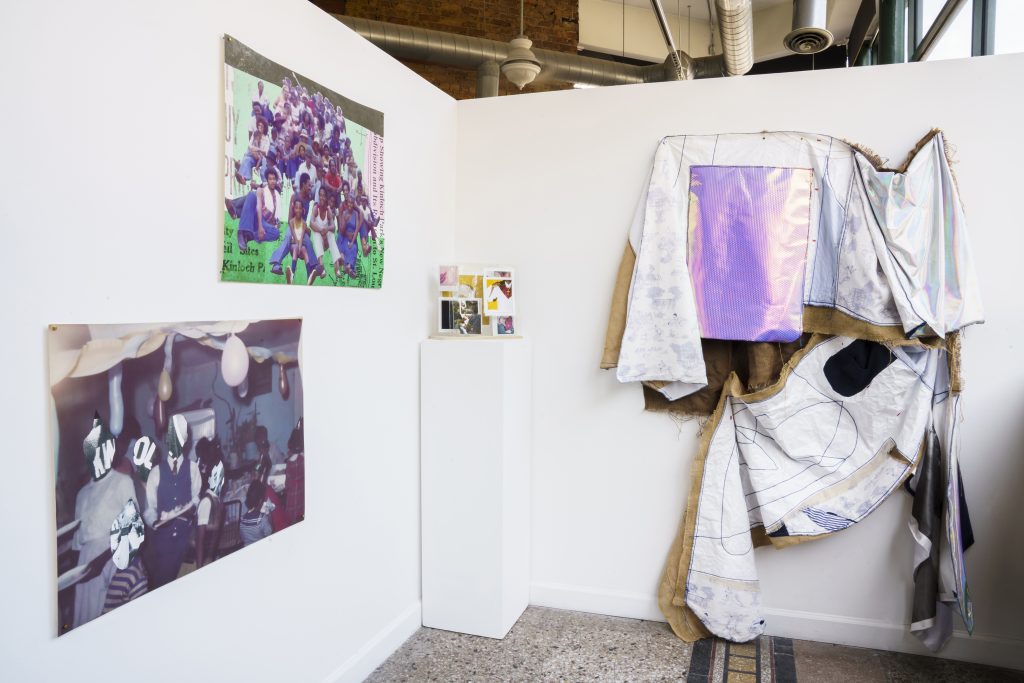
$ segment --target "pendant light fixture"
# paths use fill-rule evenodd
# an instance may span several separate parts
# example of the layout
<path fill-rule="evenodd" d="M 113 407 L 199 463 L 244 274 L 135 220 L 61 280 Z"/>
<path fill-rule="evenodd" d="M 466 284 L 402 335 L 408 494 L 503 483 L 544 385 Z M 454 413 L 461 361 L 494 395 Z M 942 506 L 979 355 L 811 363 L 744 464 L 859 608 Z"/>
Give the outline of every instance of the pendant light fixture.
<path fill-rule="evenodd" d="M 524 30 L 523 11 L 524 0 L 520 0 L 520 34 L 511 40 L 508 56 L 501 64 L 501 70 L 508 80 L 517 86 L 519 90 L 534 80 L 541 70 L 540 63 L 531 50 L 532 42 L 525 34 Z"/>

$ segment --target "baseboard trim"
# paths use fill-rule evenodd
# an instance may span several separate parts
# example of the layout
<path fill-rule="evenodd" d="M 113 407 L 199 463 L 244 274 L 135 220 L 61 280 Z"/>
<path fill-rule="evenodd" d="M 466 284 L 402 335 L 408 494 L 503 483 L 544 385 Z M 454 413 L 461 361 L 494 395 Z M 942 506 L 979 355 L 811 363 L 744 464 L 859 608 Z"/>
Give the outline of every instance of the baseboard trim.
<path fill-rule="evenodd" d="M 938 655 L 932 655 L 909 630 L 906 625 L 877 620 L 768 607 L 765 611 L 766 633 L 770 635 L 960 660 L 1007 668 L 1024 670 L 1024 640 L 976 633 L 972 636 L 962 631 L 954 631 L 952 638 Z M 664 622 L 654 596 L 620 593 L 587 587 L 537 582 L 531 584 L 531 605 Z"/>
<path fill-rule="evenodd" d="M 355 653 L 324 679 L 324 683 L 360 683 L 393 653 L 420 628 L 422 619 L 422 604 L 418 600 L 370 639 Z"/>
<path fill-rule="evenodd" d="M 530 605 L 594 613 L 604 615 L 664 622 L 665 620 L 658 607 L 656 597 L 621 593 L 570 585 L 532 582 L 530 593 Z"/>

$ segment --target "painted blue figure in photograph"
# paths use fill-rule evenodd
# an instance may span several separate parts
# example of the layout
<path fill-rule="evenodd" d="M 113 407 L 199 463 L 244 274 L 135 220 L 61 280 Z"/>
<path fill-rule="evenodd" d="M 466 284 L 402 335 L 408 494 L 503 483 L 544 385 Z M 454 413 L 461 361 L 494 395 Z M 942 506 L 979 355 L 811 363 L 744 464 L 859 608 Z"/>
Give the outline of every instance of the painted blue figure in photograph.
<path fill-rule="evenodd" d="M 283 273 L 281 265 L 283 259 L 289 254 L 293 255 L 292 264 L 286 276 L 290 285 L 292 275 L 295 271 L 297 264 L 297 256 L 300 252 L 307 269 L 307 282 L 311 284 L 313 280 L 313 276 L 317 271 L 317 261 L 308 229 L 303 231 L 302 243 L 303 249 L 295 249 L 295 240 L 292 229 L 288 229 L 282 242 L 270 257 L 271 272 L 279 275 Z M 310 185 L 308 176 L 303 175 L 300 193 L 293 196 L 289 218 L 289 227 L 293 220 L 297 218 L 305 224 L 311 200 Z"/>
<path fill-rule="evenodd" d="M 241 208 L 238 230 L 238 244 L 240 249 L 244 251 L 247 247 L 248 241 L 267 242 L 277 241 L 280 237 L 280 230 L 277 218 L 277 204 L 279 196 L 279 171 L 274 167 L 268 167 L 266 174 L 266 183 L 264 187 L 250 192 L 245 198 Z"/>
<path fill-rule="evenodd" d="M 344 220 L 344 226 L 337 238 L 337 244 L 341 257 L 341 267 L 349 277 L 356 278 L 356 263 L 358 251 L 356 237 L 358 233 L 357 222 L 357 214 L 350 200 L 346 200 L 342 215 L 339 219 L 339 226 Z M 344 219 L 347 214 L 347 220 Z"/>

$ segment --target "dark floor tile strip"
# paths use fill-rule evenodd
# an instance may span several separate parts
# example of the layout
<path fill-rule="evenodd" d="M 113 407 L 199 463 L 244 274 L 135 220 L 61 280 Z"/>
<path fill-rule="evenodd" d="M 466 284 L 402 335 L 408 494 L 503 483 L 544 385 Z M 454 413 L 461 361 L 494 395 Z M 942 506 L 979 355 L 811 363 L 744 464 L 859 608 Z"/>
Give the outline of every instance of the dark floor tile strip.
<path fill-rule="evenodd" d="M 714 654 L 714 638 L 705 638 L 694 643 L 693 645 L 687 677 L 687 683 L 707 683 L 710 679 L 712 671 Z"/>
<path fill-rule="evenodd" d="M 776 683 L 797 683 L 795 664 L 795 659 L 792 640 L 787 638 L 773 638 L 771 639 L 772 645 L 772 664 L 774 676 Z"/>
<path fill-rule="evenodd" d="M 755 647 L 755 667 L 756 671 L 755 678 L 759 683 L 762 681 L 761 656 L 761 643 L 762 639 L 759 637 L 754 639 L 753 643 Z"/>

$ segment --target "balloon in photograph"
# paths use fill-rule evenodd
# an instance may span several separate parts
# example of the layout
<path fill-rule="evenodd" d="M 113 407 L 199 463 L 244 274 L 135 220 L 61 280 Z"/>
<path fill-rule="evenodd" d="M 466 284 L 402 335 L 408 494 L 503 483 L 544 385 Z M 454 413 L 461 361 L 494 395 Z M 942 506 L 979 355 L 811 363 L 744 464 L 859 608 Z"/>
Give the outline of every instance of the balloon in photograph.
<path fill-rule="evenodd" d="M 168 401 L 172 395 L 173 387 L 170 375 L 168 371 L 165 368 L 160 375 L 157 387 L 157 392 L 161 401 Z"/>
<path fill-rule="evenodd" d="M 236 335 L 232 334 L 226 341 L 223 349 L 221 365 L 222 376 L 226 384 L 231 387 L 235 387 L 241 384 L 247 377 L 250 359 L 248 352 L 244 344 Z"/>
<path fill-rule="evenodd" d="M 119 362 L 116 366 L 108 371 L 108 395 L 110 410 L 110 430 L 116 436 L 120 435 L 123 428 L 124 420 L 124 401 L 122 391 L 122 366 Z"/>
<path fill-rule="evenodd" d="M 279 391 L 282 399 L 287 400 L 290 394 L 290 389 L 288 381 L 286 369 L 283 364 L 278 364 L 279 380 Z"/>
<path fill-rule="evenodd" d="M 167 413 L 165 403 L 156 396 L 153 408 L 153 418 L 157 433 L 162 434 L 166 431 L 167 425 Z"/>

